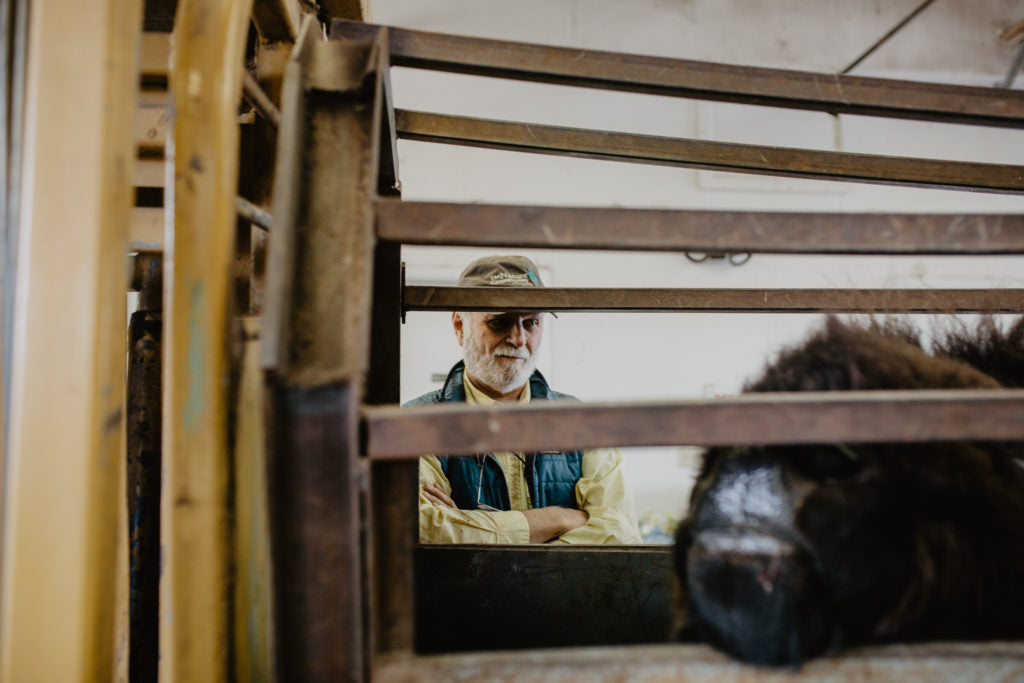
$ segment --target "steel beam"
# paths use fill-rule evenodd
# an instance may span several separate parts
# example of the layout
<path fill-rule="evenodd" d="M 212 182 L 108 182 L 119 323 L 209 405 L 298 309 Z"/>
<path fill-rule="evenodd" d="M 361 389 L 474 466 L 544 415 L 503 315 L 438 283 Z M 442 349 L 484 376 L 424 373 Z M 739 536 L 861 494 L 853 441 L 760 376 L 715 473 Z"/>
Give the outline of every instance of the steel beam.
<path fill-rule="evenodd" d="M 126 429 L 127 475 L 127 545 L 130 575 L 129 590 L 128 677 L 130 681 L 155 681 L 158 675 L 159 641 L 160 514 L 162 418 L 162 291 L 163 271 L 160 254 L 146 253 L 135 256 L 131 289 L 139 292 L 137 310 L 131 316 L 129 328 Z"/>
<path fill-rule="evenodd" d="M 473 287 L 406 286 L 403 310 L 413 311 L 663 311 L 777 313 L 842 313 L 873 312 L 954 314 L 975 312 L 996 313 L 1012 313 L 1024 311 L 1024 289 L 746 289 L 548 288 L 528 289 Z"/>
<path fill-rule="evenodd" d="M 850 443 L 979 440 L 1024 440 L 1024 390 L 952 390 L 768 393 L 743 395 L 727 399 L 662 402 L 607 403 L 545 402 L 544 406 L 527 405 L 485 408 L 461 405 L 443 405 L 400 409 L 396 406 L 363 408 L 363 420 L 367 433 L 367 454 L 374 459 L 412 458 L 422 454 L 474 454 L 501 451 L 530 452 L 551 449 L 641 446 L 691 445 L 699 446 L 810 443 Z"/>
<path fill-rule="evenodd" d="M 274 584 L 275 656 L 278 679 L 290 681 L 315 680 L 363 681 L 368 672 L 364 579 L 360 502 L 366 495 L 359 445 L 358 412 L 370 357 L 371 299 L 374 271 L 373 199 L 376 193 L 383 91 L 379 70 L 386 48 L 380 40 L 318 41 L 315 22 L 306 21 L 286 70 L 274 200 L 274 232 L 270 245 L 267 297 L 262 354 L 268 378 L 271 438 L 268 456 Z"/>
<path fill-rule="evenodd" d="M 165 290 L 163 478 L 161 529 L 163 547 L 161 587 L 160 681 L 221 681 L 229 679 L 230 641 L 230 546 L 228 397 L 230 307 L 236 229 L 235 200 L 238 180 L 239 136 L 237 113 L 252 0 L 180 0 L 177 10 L 170 87 L 175 114 L 168 153 L 174 172 L 173 202 L 164 243 L 168 280 Z"/>
<path fill-rule="evenodd" d="M 402 110 L 396 110 L 397 135 L 403 139 L 533 153 L 733 172 L 767 174 L 787 177 L 1013 193 L 1024 191 L 1024 166 L 887 156 L 743 144 L 532 124 Z"/>
<path fill-rule="evenodd" d="M 681 97 L 852 114 L 983 125 L 1019 127 L 1024 123 L 1024 92 L 1000 89 L 850 76 L 715 63 L 467 37 L 389 27 L 392 65 L 558 84 Z M 370 35 L 386 27 L 338 21 L 331 26 L 333 36 Z"/>
<path fill-rule="evenodd" d="M 137 83 L 137 40 L 143 4 L 137 0 L 99 0 L 89 4 L 41 0 L 16 4 L 19 12 L 28 8 L 27 33 L 16 37 L 27 52 L 17 51 L 18 65 L 25 57 L 25 97 L 13 99 L 20 128 L 14 132 L 24 152 L 20 159 L 18 247 L 12 334 L 2 353 L 10 353 L 10 392 L 0 556 L 0 681 L 59 681 L 112 680 L 116 677 L 115 632 L 124 633 L 119 601 L 128 566 L 118 563 L 118 522 L 123 510 L 126 335 L 126 254 L 132 197 L 131 173 L 134 151 L 130 134 Z M 0 12 L 10 12 L 13 3 L 4 3 Z"/>
<path fill-rule="evenodd" d="M 817 213 L 643 209 L 465 204 L 405 201 L 382 199 L 377 202 L 377 239 L 412 245 L 672 251 L 828 254 L 1024 254 L 1024 216 L 999 214 L 961 214 Z"/>

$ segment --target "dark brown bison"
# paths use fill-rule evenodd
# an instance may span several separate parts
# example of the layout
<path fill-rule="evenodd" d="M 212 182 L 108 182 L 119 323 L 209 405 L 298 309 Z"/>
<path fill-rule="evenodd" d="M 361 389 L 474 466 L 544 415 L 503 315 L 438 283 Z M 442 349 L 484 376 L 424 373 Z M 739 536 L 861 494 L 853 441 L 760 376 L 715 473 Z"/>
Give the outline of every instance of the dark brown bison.
<path fill-rule="evenodd" d="M 749 663 L 791 666 L 843 645 L 892 641 L 1018 638 L 1024 632 L 1024 443 L 934 443 L 926 444 L 838 444 L 708 449 L 686 516 L 677 533 L 674 560 L 680 586 L 681 640 L 699 639 Z M 989 319 L 975 330 L 947 334 L 928 354 L 908 326 L 889 324 L 852 325 L 833 319 L 801 346 L 784 352 L 746 392 L 863 389 L 1024 387 L 1024 318 L 1006 332 Z"/>

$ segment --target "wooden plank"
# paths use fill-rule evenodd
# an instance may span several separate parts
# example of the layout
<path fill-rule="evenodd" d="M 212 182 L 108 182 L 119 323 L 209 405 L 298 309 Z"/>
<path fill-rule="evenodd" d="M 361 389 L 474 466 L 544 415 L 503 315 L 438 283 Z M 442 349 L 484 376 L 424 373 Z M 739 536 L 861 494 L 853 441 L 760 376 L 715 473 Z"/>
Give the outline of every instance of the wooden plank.
<path fill-rule="evenodd" d="M 101 0 L 87 4 L 42 0 L 18 5 L 29 10 L 24 112 L 20 234 L 11 355 L 9 419 L 5 457 L 2 548 L 0 552 L 0 681 L 58 681 L 113 680 L 116 671 L 115 632 L 123 633 L 118 589 L 128 567 L 117 563 L 119 509 L 123 508 L 124 396 L 126 356 L 125 262 L 131 202 L 132 141 L 129 137 L 137 82 L 136 41 L 143 3 L 133 0 Z"/>
<path fill-rule="evenodd" d="M 627 54 L 450 35 L 388 27 L 393 65 L 550 83 L 691 98 L 862 115 L 881 116 L 984 125 L 1019 127 L 1024 121 L 1024 92 L 1011 90 L 817 73 Z M 351 36 L 371 34 L 385 27 L 346 22 L 333 22 L 331 36 Z"/>
<path fill-rule="evenodd" d="M 363 410 L 368 455 L 375 459 L 411 458 L 423 454 L 473 454 L 508 450 L 526 452 L 549 449 L 683 445 L 702 446 L 807 443 L 859 443 L 976 440 L 1024 440 L 1024 390 L 956 390 L 780 393 L 746 394 L 727 399 L 650 402 L 593 403 L 562 402 L 483 408 L 475 406 L 447 405 L 409 408 L 365 406 Z"/>
<path fill-rule="evenodd" d="M 1014 193 L 1024 192 L 1024 166 L 900 157 L 765 146 L 614 132 L 436 114 L 406 110 L 396 110 L 396 124 L 399 137 L 404 139 L 542 154 L 569 155 L 584 158 L 734 172 L 778 175 L 787 177 Z"/>
<path fill-rule="evenodd" d="M 597 547 L 539 546 L 420 546 L 415 549 L 416 583 L 416 649 L 420 654 L 467 651 L 660 643 L 668 641 L 672 633 L 673 580 L 670 546 Z"/>
<path fill-rule="evenodd" d="M 685 681 L 695 683 L 785 683 L 836 680 L 868 680 L 886 683 L 927 683 L 934 680 L 1009 681 L 1024 678 L 1024 644 L 1017 642 L 988 643 L 935 643 L 868 647 L 807 662 L 798 670 L 758 668 L 736 661 L 703 645 L 664 644 L 592 648 L 539 649 L 516 652 L 484 652 L 428 656 L 398 660 L 375 670 L 374 681 L 382 683 L 440 683 L 473 679 L 505 682 L 596 683 Z"/>
<path fill-rule="evenodd" d="M 474 287 L 406 286 L 404 299 L 405 311 L 672 311 L 747 313 L 842 313 L 865 312 L 931 313 L 949 314 L 974 312 L 1011 313 L 1024 311 L 1024 289 L 747 289 L 557 288 L 551 287 L 528 289 Z"/>
<path fill-rule="evenodd" d="M 160 680 L 227 681 L 231 634 L 228 629 L 230 596 L 228 402 L 230 297 L 236 221 L 234 202 L 237 188 L 239 145 L 237 110 L 252 0 L 180 0 L 177 11 L 170 87 L 175 114 L 173 125 L 174 205 L 165 246 L 171 278 L 165 291 L 164 458 L 161 534 L 163 544 L 161 588 Z"/>
<path fill-rule="evenodd" d="M 680 210 L 466 204 L 383 199 L 377 202 L 377 234 L 379 239 L 414 245 L 633 250 L 721 251 L 754 253 L 855 254 L 1024 254 L 1024 215 L 992 214 L 801 213 L 791 212 Z"/>

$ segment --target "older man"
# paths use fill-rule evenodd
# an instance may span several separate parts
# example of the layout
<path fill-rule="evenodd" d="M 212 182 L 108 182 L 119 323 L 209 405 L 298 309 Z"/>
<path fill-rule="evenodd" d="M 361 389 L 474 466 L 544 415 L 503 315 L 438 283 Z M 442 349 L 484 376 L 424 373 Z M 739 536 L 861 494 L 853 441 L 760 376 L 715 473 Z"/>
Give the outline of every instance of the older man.
<path fill-rule="evenodd" d="M 552 542 L 586 544 L 641 543 L 632 500 L 625 484 L 622 454 L 616 449 L 594 449 L 582 451 L 547 451 L 535 453 L 492 453 L 480 456 L 423 457 L 420 462 L 420 540 L 425 543 L 537 543 Z M 455 335 L 463 350 L 463 360 L 451 369 L 442 388 L 413 400 L 406 405 L 458 402 L 486 405 L 502 402 L 573 398 L 552 390 L 535 366 L 544 328 L 544 312 L 514 313 L 456 312 L 451 316 Z M 464 286 L 543 287 L 535 264 L 523 256 L 494 256 L 476 260 L 462 272 L 458 283 Z"/>

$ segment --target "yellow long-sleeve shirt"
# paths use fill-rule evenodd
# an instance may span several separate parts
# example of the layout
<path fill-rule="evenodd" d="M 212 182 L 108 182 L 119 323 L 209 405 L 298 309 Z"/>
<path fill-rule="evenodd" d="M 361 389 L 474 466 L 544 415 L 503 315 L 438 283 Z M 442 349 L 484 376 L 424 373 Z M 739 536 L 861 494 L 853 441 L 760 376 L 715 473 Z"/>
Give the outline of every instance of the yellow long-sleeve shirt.
<path fill-rule="evenodd" d="M 444 474 L 437 456 L 427 456 L 420 459 L 419 471 L 420 487 L 420 541 L 424 543 L 505 544 L 523 544 L 529 542 L 529 525 L 522 511 L 532 508 L 525 472 L 523 453 L 493 453 L 505 475 L 512 511 L 487 511 L 454 509 L 432 503 L 423 494 L 423 485 L 434 484 L 451 494 L 451 486 Z M 624 459 L 618 449 L 601 448 L 583 451 L 582 474 L 574 489 L 578 507 L 589 515 L 588 523 L 557 538 L 550 543 L 595 544 L 638 544 L 642 542 L 638 529 L 633 501 L 625 482 Z M 496 402 L 477 389 L 464 374 L 463 381 L 467 403 L 489 405 Z M 525 402 L 531 400 L 528 382 L 518 401 Z"/>

